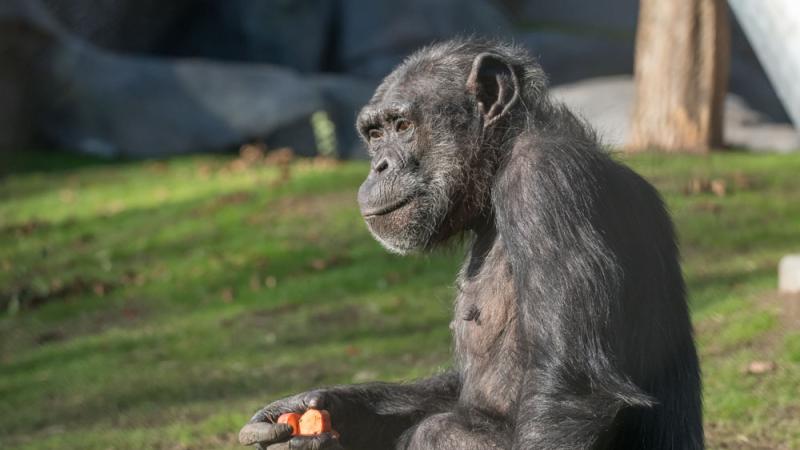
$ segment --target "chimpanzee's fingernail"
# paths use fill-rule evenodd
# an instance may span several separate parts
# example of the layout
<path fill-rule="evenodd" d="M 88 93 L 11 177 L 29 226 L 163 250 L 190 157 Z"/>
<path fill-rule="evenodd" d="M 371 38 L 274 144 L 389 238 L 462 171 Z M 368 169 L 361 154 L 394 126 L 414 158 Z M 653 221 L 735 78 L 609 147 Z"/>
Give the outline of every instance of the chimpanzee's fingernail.
<path fill-rule="evenodd" d="M 322 393 L 318 392 L 309 393 L 305 400 L 308 407 L 316 409 L 320 408 L 324 405 L 323 397 Z"/>

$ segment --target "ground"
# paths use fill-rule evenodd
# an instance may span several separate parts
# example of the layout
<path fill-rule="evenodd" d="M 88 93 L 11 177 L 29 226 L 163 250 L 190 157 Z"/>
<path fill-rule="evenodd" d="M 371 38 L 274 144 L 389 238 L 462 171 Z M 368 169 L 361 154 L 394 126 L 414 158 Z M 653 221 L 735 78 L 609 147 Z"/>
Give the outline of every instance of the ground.
<path fill-rule="evenodd" d="M 458 245 L 434 255 L 401 258 L 387 254 L 367 233 L 355 206 L 355 191 L 367 169 L 365 163 L 336 164 L 323 160 L 300 160 L 286 166 L 253 153 L 242 156 L 194 156 L 161 161 L 112 163 L 51 153 L 26 153 L 0 165 L 7 174 L 0 179 L 0 449 L 235 449 L 238 429 L 257 408 L 269 400 L 319 385 L 377 380 L 409 380 L 447 367 L 450 342 L 448 326 L 454 274 L 463 251 Z M 800 251 L 800 155 L 753 155 L 733 152 L 710 157 L 642 155 L 622 158 L 656 184 L 665 197 L 677 223 L 704 373 L 707 438 L 711 449 L 800 449 L 800 299 L 776 294 L 776 264 L 783 253 Z"/>

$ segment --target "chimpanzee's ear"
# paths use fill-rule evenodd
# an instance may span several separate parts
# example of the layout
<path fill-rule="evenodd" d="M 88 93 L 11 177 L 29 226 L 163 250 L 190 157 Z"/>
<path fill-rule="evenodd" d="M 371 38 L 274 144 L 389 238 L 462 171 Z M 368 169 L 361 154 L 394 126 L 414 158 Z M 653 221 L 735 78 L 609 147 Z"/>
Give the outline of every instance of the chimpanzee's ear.
<path fill-rule="evenodd" d="M 519 83 L 516 74 L 511 66 L 501 56 L 491 53 L 481 53 L 474 59 L 471 71 L 468 78 L 466 87 L 469 92 L 477 98 L 479 113 L 484 117 L 484 127 L 487 127 L 506 114 L 519 99 Z"/>

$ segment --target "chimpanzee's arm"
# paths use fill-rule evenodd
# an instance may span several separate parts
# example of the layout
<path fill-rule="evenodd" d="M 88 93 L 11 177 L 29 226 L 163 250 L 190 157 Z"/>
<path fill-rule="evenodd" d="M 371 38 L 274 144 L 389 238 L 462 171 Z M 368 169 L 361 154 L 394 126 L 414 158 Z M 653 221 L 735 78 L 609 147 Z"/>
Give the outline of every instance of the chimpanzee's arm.
<path fill-rule="evenodd" d="M 427 416 L 452 409 L 457 401 L 460 389 L 460 378 L 457 372 L 452 371 L 411 383 L 375 383 L 335 386 L 312 391 L 274 402 L 257 413 L 250 422 L 272 422 L 283 412 L 296 411 L 301 412 L 310 407 L 326 409 L 330 412 L 333 428 L 340 433 L 342 445 L 349 450 L 368 450 L 393 448 L 395 442 L 402 433 Z"/>
<path fill-rule="evenodd" d="M 375 383 L 336 387 L 332 388 L 333 398 L 341 402 L 336 408 L 337 414 L 332 417 L 333 426 L 341 426 L 342 442 L 347 449 L 390 449 L 403 432 L 427 416 L 452 409 L 457 400 L 460 387 L 459 375 L 455 372 L 447 372 L 434 377 L 407 384 Z"/>

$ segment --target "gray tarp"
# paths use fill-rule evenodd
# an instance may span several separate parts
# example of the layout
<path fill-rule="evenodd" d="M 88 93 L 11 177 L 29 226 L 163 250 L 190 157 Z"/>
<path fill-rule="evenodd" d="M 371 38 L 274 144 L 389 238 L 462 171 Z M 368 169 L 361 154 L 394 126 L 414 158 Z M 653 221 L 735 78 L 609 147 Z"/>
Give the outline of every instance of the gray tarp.
<path fill-rule="evenodd" d="M 730 5 L 740 23 L 783 104 L 796 127 L 800 128 L 800 0 L 729 0 Z"/>

